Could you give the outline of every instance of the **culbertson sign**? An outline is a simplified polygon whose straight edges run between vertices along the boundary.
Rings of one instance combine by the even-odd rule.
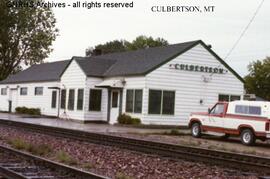
[[[199,65],[183,64],[170,64],[169,67],[171,69],[179,70],[192,71],[196,72],[213,73],[222,74],[226,74],[228,71],[222,68],[215,67],[203,66]]]

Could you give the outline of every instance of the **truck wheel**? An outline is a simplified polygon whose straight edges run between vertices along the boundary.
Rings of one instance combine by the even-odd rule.
[[[256,139],[254,133],[253,135],[253,131],[249,129],[246,129],[242,131],[241,134],[241,140],[242,144],[246,145],[250,145],[249,146],[254,144]]]
[[[197,138],[201,137],[201,127],[199,123],[196,123],[192,124],[191,130],[192,136]]]

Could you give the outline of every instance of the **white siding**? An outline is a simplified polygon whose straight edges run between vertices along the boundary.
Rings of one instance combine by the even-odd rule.
[[[86,89],[85,88],[86,84],[86,76],[75,60],[73,60],[64,73],[61,78],[61,89],[65,89],[67,90],[66,97],[66,110],[62,109],[60,111],[60,117],[63,118],[67,119],[84,120],[84,110],[77,110],[77,95],[78,89],[84,89]],[[74,89],[75,91],[74,110],[68,110],[68,103],[69,91],[70,89]],[[84,104],[85,106],[85,102],[84,100]],[[85,90],[84,90],[84,94],[85,92]],[[64,113],[65,111],[66,113],[66,114]]]
[[[168,65],[177,63],[182,64],[189,64],[216,67],[221,67],[227,69],[222,64],[201,45],[197,45],[197,46],[179,56],[157,69],[150,73],[146,77],[146,87],[144,93],[144,108],[143,113],[144,115],[143,122],[149,124],[158,124],[181,125],[187,124],[188,117],[191,112],[196,112],[205,111],[215,103],[218,101],[218,94],[226,94],[243,95],[244,91],[242,82],[238,79],[230,72],[223,74],[214,74],[209,83],[203,82],[202,75],[209,77],[210,73],[205,73],[170,69]],[[149,89],[155,89],[172,90],[176,92],[175,107],[175,113],[173,116],[165,115],[147,115],[148,105],[148,95]],[[203,104],[198,103],[202,98]]]
[[[9,97],[10,93],[8,88],[7,90],[7,95],[1,95],[1,92],[0,95],[0,111],[8,111],[8,107],[9,103],[8,100],[9,102]],[[0,83],[0,90],[3,88],[7,88],[8,85],[1,85]]]
[[[15,100],[17,101],[13,101],[12,104],[17,106],[13,106],[15,107],[20,107],[24,106],[30,108],[40,108],[42,114],[45,115],[53,116],[57,116],[57,107],[53,109],[51,106],[52,93],[53,89],[47,89],[50,87],[59,87],[59,82],[37,82],[35,83],[26,83],[5,85],[1,85],[0,89],[1,88],[3,87],[1,86],[8,87],[8,94],[5,96],[0,95],[0,102],[1,100],[0,106],[0,110],[3,111],[8,111],[8,102],[11,98],[10,94],[12,89],[13,91],[16,87],[17,89],[17,94]],[[43,87],[43,95],[35,95],[35,87]],[[20,88],[23,87],[27,87],[27,95],[20,95]],[[57,93],[57,97],[56,106],[58,106],[58,91]]]

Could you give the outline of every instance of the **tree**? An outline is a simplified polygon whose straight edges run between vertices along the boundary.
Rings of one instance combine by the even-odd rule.
[[[95,53],[96,50],[101,50],[103,55],[104,54],[105,54],[117,52],[121,52],[133,50],[143,49],[151,47],[165,46],[168,45],[168,41],[164,40],[163,38],[159,38],[153,39],[153,37],[139,36],[136,39],[131,42],[129,42],[126,40],[116,40],[97,45],[93,48],[93,47],[86,49],[86,56],[93,56],[97,55]]]
[[[267,100],[270,100],[270,57],[265,57],[267,58],[262,61],[257,60],[257,61],[250,63],[248,67],[249,73],[245,78],[245,86],[247,93],[254,94]]]
[[[6,79],[6,77],[20,69],[22,65],[31,65],[41,63],[49,54],[52,51],[51,46],[57,35],[58,30],[55,26],[56,20],[53,13],[51,9],[47,8],[21,6],[23,7],[8,7],[8,1],[2,0],[0,2],[0,60],[0,80]],[[30,3],[30,0],[24,0],[23,3]]]
[[[99,49],[102,50],[102,53],[105,54],[117,52],[121,52],[126,51],[127,47],[127,46],[129,42],[128,42],[124,40],[113,40],[115,41],[106,42],[105,44],[101,44],[97,45],[93,48],[93,47],[88,48],[86,51],[86,56],[93,56],[97,55],[95,54],[95,50]]]
[[[168,45],[168,41],[167,41],[162,38],[158,38],[154,39],[151,37],[141,36],[139,36],[129,44],[128,47],[129,50],[136,50],[146,48],[153,47],[164,46]]]

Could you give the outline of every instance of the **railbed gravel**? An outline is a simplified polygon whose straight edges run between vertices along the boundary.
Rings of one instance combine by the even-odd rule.
[[[45,144],[51,146],[53,152],[45,156],[46,158],[57,161],[56,154],[59,151],[64,151],[74,158],[78,163],[75,167],[79,168],[112,178],[121,178],[125,179],[134,178],[161,179],[174,178],[217,178],[248,178],[252,179],[258,176],[254,173],[247,174],[234,170],[217,166],[212,166],[200,163],[198,163],[181,160],[176,161],[152,155],[144,154],[114,147],[93,144],[59,137],[31,132],[23,129],[13,128],[5,126],[0,126],[0,145],[9,145],[7,140],[19,138],[29,143],[36,144],[36,145]]]

